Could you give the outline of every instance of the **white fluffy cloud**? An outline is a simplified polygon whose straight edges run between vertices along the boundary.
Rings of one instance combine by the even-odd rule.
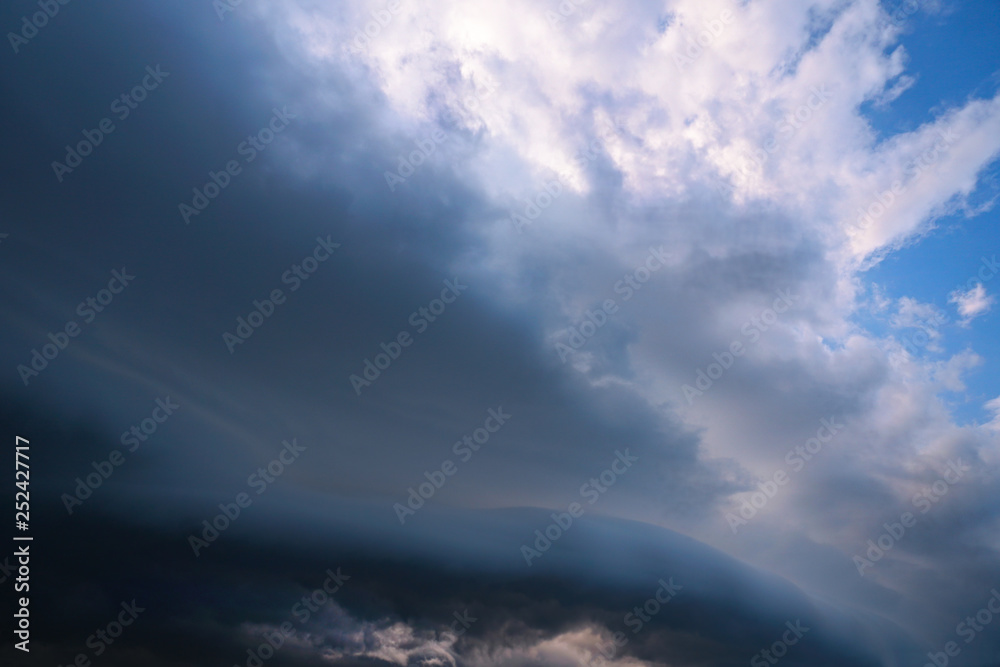
[[[989,311],[995,301],[995,297],[987,294],[984,286],[980,283],[967,291],[955,291],[949,297],[949,302],[955,304],[959,314],[963,317],[962,325],[966,326],[975,318]]]
[[[907,53],[895,43],[900,33],[874,1],[736,3],[729,0],[603,3],[564,3],[574,9],[563,18],[556,3],[518,2],[486,7],[473,3],[410,0],[391,15],[382,2],[358,2],[340,10],[302,3],[287,10],[309,56],[317,62],[349,60],[366,64],[398,112],[414,119],[432,119],[442,105],[460,106],[471,90],[496,81],[501,91],[477,109],[479,125],[491,136],[479,175],[488,191],[521,195],[536,188],[541,174],[556,174],[578,192],[589,192],[593,179],[573,158],[605,124],[615,129],[602,147],[631,197],[647,202],[689,195],[706,186],[732,188],[735,202],[768,201],[805,220],[824,236],[831,250],[857,262],[906,241],[975,187],[977,173],[1000,151],[1000,99],[971,100],[910,132],[880,139],[858,109],[866,101],[888,102],[913,82],[905,73]],[[498,152],[513,151],[528,168],[498,170]]]

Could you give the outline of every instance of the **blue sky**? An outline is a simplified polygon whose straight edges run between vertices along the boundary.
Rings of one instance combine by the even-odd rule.
[[[963,421],[988,421],[990,417],[981,405],[1000,394],[996,379],[1000,373],[1000,341],[995,310],[982,316],[968,329],[953,325],[960,319],[947,299],[956,286],[965,284],[978,270],[983,256],[990,258],[1000,249],[1000,210],[993,206],[971,218],[961,213],[942,216],[933,232],[896,252],[865,274],[866,280],[884,287],[891,297],[909,296],[934,305],[952,316],[943,345],[950,354],[967,347],[983,356],[983,364],[967,376],[968,391],[954,394],[956,415]],[[866,111],[875,129],[886,137],[933,120],[942,110],[962,105],[969,97],[988,98],[996,94],[1000,61],[1000,4],[987,1],[949,2],[947,10],[934,14],[919,13],[907,19],[906,32],[900,41],[908,53],[908,69],[917,78],[914,84],[890,105],[879,108],[869,105]],[[999,172],[995,164],[981,174],[978,186],[969,199],[970,208],[977,209],[1000,196]],[[985,285],[990,293],[998,293],[996,281]]]

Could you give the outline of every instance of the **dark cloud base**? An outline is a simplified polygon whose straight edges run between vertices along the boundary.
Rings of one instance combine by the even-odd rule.
[[[441,632],[454,620],[453,613],[467,610],[477,621],[454,647],[456,654],[514,646],[529,647],[567,632],[593,626],[628,633],[627,654],[650,662],[667,659],[680,666],[739,664],[780,637],[787,621],[800,620],[810,631],[783,662],[790,665],[879,665],[878,652],[906,655],[908,640],[886,622],[857,616],[813,600],[780,578],[758,572],[689,538],[647,525],[608,519],[582,519],[528,568],[518,548],[551,520],[546,510],[428,511],[410,526],[391,525],[385,508],[274,496],[269,503],[250,508],[196,559],[186,537],[199,528],[197,519],[176,521],[174,527],[153,527],[124,508],[85,504],[70,517],[60,504],[37,504],[32,513],[37,529],[32,549],[33,648],[30,664],[65,664],[86,648],[86,638],[115,617],[121,602],[135,599],[146,611],[100,659],[102,664],[198,665],[231,664],[256,643],[241,630],[244,623],[279,625],[290,620],[322,636],[326,647],[337,650],[338,620],[316,614],[306,627],[291,612],[302,596],[321,586],[329,569],[351,577],[335,595],[336,602],[358,622],[401,621],[417,632]],[[5,401],[3,429],[33,432],[35,443],[71,442],[86,450],[101,428],[37,413],[13,401]],[[627,613],[653,596],[662,578],[681,585],[681,592],[636,636],[622,622]],[[288,647],[270,662],[276,665],[319,665],[320,658]],[[59,452],[37,443],[33,470],[59,467]],[[353,531],[348,524],[369,526],[366,532]],[[347,658],[333,664],[367,664]],[[57,495],[42,485],[42,498]]]

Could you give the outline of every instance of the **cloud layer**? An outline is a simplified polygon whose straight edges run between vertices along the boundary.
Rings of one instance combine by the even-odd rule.
[[[1000,148],[1000,97],[971,93],[960,105],[926,110],[908,129],[887,136],[870,121],[871,108],[890,108],[919,81],[900,42],[912,21],[946,14],[935,2],[894,14],[873,1],[735,3],[722,0],[475,4],[413,0],[339,3],[246,0],[225,10],[137,4],[115,9],[69,5],[1,71],[6,153],[25,157],[0,167],[7,221],[2,245],[5,432],[32,432],[39,445],[38,507],[49,541],[79,549],[72,563],[46,556],[38,659],[66,663],[85,647],[92,623],[135,596],[150,612],[103,662],[179,665],[238,662],[291,618],[297,630],[268,664],[572,665],[627,637],[607,660],[614,665],[725,665],[749,662],[800,619],[811,631],[788,649],[783,665],[912,665],[955,638],[956,624],[982,607],[999,581],[996,507],[998,503],[997,399],[985,402],[986,424],[958,420],[954,408],[980,352],[948,346],[955,325],[934,304],[872,286],[866,271],[928,235],[943,217],[988,212],[974,195]],[[951,296],[960,329],[988,321],[995,254],[986,249]],[[339,566],[353,578],[301,624],[291,609]],[[52,166],[108,116],[116,128],[60,181]],[[198,555],[189,541],[242,492],[253,502]],[[672,577],[684,588],[634,634],[624,619]],[[170,73],[123,120],[113,104],[145,77],[150,66]],[[126,461],[86,499],[77,488],[114,449]],[[985,632],[961,650],[969,664],[996,659],[997,635]],[[52,358],[43,349],[72,323],[81,329]],[[136,276],[122,291],[110,290],[113,270]],[[292,439],[304,448],[293,463],[279,457]],[[156,400],[180,406],[160,423]],[[147,435],[129,451],[126,433]]]

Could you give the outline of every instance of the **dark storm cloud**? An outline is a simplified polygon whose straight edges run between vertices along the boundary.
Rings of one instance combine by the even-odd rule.
[[[222,485],[233,489],[287,437],[310,442],[309,464],[294,472],[298,484],[396,498],[451,453],[451,445],[479,425],[487,409],[501,406],[515,417],[498,437],[488,467],[470,465],[450,488],[451,501],[485,492],[512,502],[560,502],[589,476],[602,469],[617,447],[632,446],[645,458],[632,484],[673,489],[676,496],[711,501],[725,486],[700,491],[686,479],[710,480],[713,474],[695,459],[696,441],[622,388],[583,392],[530,323],[539,309],[508,310],[498,305],[489,285],[451,271],[458,257],[482,241],[473,231],[488,207],[447,173],[427,164],[395,197],[384,187],[384,165],[413,146],[412,139],[378,125],[379,96],[335,70],[318,75],[298,73],[254,30],[185,11],[157,8],[157,37],[143,40],[153,18],[137,10],[82,9],[63,36],[8,66],[8,89],[31,86],[40,96],[7,98],[25,131],[5,137],[11,152],[31,157],[6,175],[16,208],[3,284],[11,305],[5,311],[13,342],[4,349],[5,384],[47,403],[87,406],[103,414],[117,435],[147,416],[156,398],[169,396],[183,406],[159,435],[157,465],[131,464],[122,478],[135,494],[153,479],[195,495]],[[73,141],[108,113],[108,101],[130,88],[147,64],[161,64],[169,76],[60,184],[49,165]],[[270,120],[273,108],[287,108],[298,117],[187,225],[177,208],[232,158],[243,159],[236,147]],[[25,388],[16,370],[72,319],[84,331]],[[404,330],[415,342],[358,397],[349,379]],[[222,337],[278,287],[288,299],[244,342],[228,348]],[[137,277],[91,322],[82,321],[76,306],[105,287],[111,271],[124,269]],[[423,334],[409,316],[441,294],[446,279],[469,287]],[[294,293],[282,278],[317,246],[317,240],[340,245]],[[83,47],[95,53],[92,60],[73,59],[68,54]],[[564,481],[552,485],[554,465]]]
[[[5,387],[25,399],[11,401],[11,427],[38,432],[49,418],[74,425],[45,437],[66,455],[41,457],[40,499],[61,543],[77,552],[71,563],[42,555],[38,579],[50,572],[50,613],[39,634],[59,660],[69,660],[84,638],[86,623],[133,597],[158,601],[123,643],[141,647],[148,639],[165,662],[222,657],[216,625],[228,643],[245,616],[245,602],[226,598],[242,581],[219,581],[213,568],[193,559],[181,533],[169,542],[138,527],[145,522],[190,528],[246,486],[247,475],[276,455],[280,440],[295,437],[308,447],[305,461],[280,481],[294,486],[386,498],[335,534],[349,543],[373,521],[377,533],[400,530],[390,504],[452,450],[450,444],[479,425],[487,409],[501,406],[516,417],[498,438],[490,467],[467,471],[448,491],[470,496],[490,482],[493,493],[563,503],[588,476],[603,470],[616,447],[633,446],[647,464],[633,478],[651,483],[696,469],[695,442],[620,390],[607,390],[596,400],[572,385],[525,320],[493,308],[487,285],[475,284],[359,398],[347,380],[401,330],[412,330],[408,315],[438,296],[453,260],[470,242],[468,223],[483,216],[483,204],[457,182],[427,166],[398,198],[386,198],[383,162],[411,145],[407,136],[387,137],[372,120],[379,99],[332,71],[320,82],[335,104],[322,103],[310,90],[318,81],[281,70],[279,57],[259,37],[194,9],[79,6],[72,6],[15,60],[4,62],[3,105],[17,132],[3,133],[4,151],[23,158],[3,167],[4,199],[10,204],[4,257]],[[230,354],[221,335],[276,287],[287,269],[313,251],[319,237],[341,246],[263,326]],[[187,225],[177,208],[238,153],[238,145],[287,105],[297,119]],[[177,412],[68,516],[65,501],[113,450],[125,451],[119,436],[150,415],[158,397],[178,402]],[[147,77],[147,67],[162,67],[163,80],[68,174],[50,166],[113,114],[111,102]],[[83,330],[25,386],[17,369],[72,321]],[[422,597],[380,569],[370,579],[401,612],[414,614]],[[106,287],[113,270],[136,276],[101,309],[77,307]],[[244,583],[264,586],[258,568],[276,564],[265,559],[246,566]],[[182,646],[165,647],[159,634],[173,630],[188,637]],[[410,547],[393,537],[393,557],[405,561]],[[146,654],[118,652],[126,663]],[[553,463],[564,477],[553,485]]]
[[[172,527],[154,528],[123,506],[99,512],[90,507],[69,518],[60,504],[36,503],[33,581],[42,583],[35,595],[40,657],[63,662],[88,649],[87,638],[114,618],[120,602],[136,600],[143,612],[101,664],[202,664],[232,664],[258,643],[244,624],[275,626],[287,621],[324,638],[321,646],[343,651],[357,623],[403,622],[412,628],[441,631],[466,609],[477,621],[454,649],[459,656],[474,654],[477,647],[530,646],[582,627],[602,627],[628,634],[627,653],[645,660],[670,659],[684,665],[740,663],[782,636],[786,620],[810,628],[785,664],[878,664],[876,654],[905,656],[909,642],[887,622],[861,618],[808,597],[779,577],[762,574],[689,538],[648,525],[605,519],[578,519],[528,568],[519,545],[536,540],[532,531],[552,522],[543,510],[449,511],[428,510],[419,521],[402,528],[380,522],[381,509],[366,503],[343,503],[279,492],[269,502],[247,508],[197,558],[192,554],[186,534],[202,529],[191,516],[180,515]],[[33,470],[58,467],[58,456],[50,444],[65,438],[84,448],[100,436],[87,426],[53,428],[43,423],[49,417],[19,406],[14,422],[35,432]],[[303,622],[294,605],[323,584],[330,570],[349,576],[333,597],[350,617],[325,612]],[[629,612],[655,595],[662,579],[680,585],[680,591],[639,634],[625,621]],[[307,648],[288,646],[271,665],[318,665]],[[10,414],[4,413],[3,427],[13,428]]]

